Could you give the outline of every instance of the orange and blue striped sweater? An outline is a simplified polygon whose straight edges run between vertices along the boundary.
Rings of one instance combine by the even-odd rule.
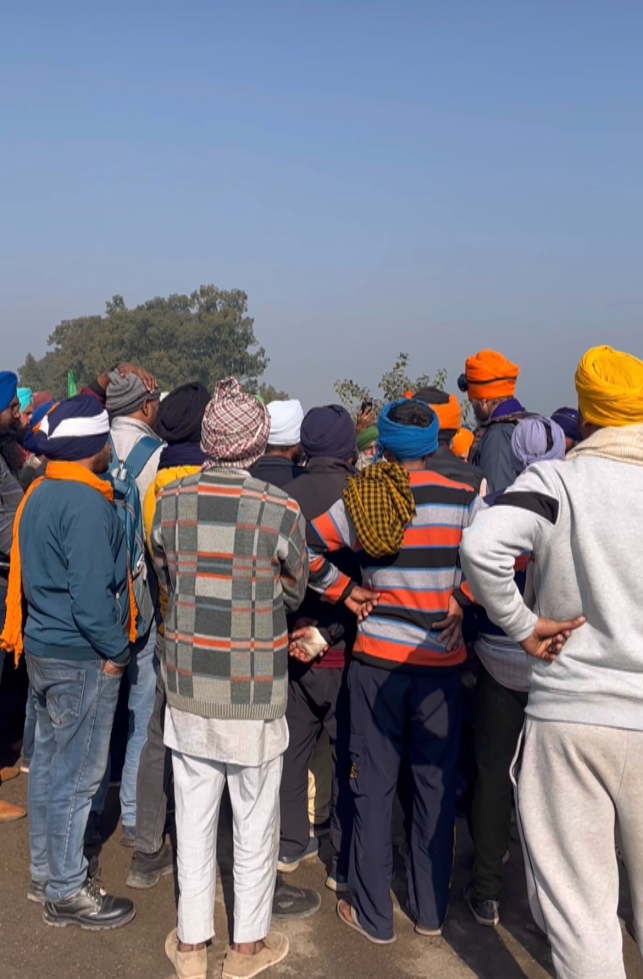
[[[309,586],[330,601],[342,601],[350,592],[354,583],[331,563],[326,554],[348,547],[356,552],[360,561],[363,585],[381,593],[378,605],[367,619],[359,625],[353,656],[363,662],[388,669],[418,670],[455,667],[464,662],[466,655],[464,644],[452,652],[439,642],[435,624],[446,617],[450,596],[459,592],[462,582],[459,549],[463,531],[469,526],[481,502],[474,487],[451,480],[433,470],[410,471],[410,484],[416,505],[416,515],[405,531],[402,549],[396,555],[378,559],[370,558],[362,548],[343,500],[339,500],[330,510],[309,524],[308,537],[310,568]]]

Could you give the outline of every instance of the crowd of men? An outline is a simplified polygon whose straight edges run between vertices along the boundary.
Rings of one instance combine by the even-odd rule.
[[[95,930],[121,927],[136,915],[133,901],[105,893],[85,848],[101,839],[101,817],[113,772],[110,745],[122,685],[126,685],[127,743],[119,779],[123,845],[133,850],[127,886],[146,889],[177,872],[178,920],[165,945],[178,979],[205,979],[214,923],[217,831],[224,790],[230,795],[234,847],[234,935],[223,964],[223,979],[255,977],[287,956],[288,940],[271,923],[315,914],[321,895],[287,883],[302,862],[319,857],[320,836],[329,834],[332,853],[326,884],[338,897],[338,921],[375,945],[395,942],[392,897],[394,807],[403,817],[409,916],[420,936],[440,936],[448,913],[457,805],[467,816],[476,854],[466,901],[477,924],[497,926],[513,807],[523,843],[531,912],[549,939],[558,979],[624,979],[615,834],[628,872],[637,934],[643,933],[643,608],[638,562],[643,554],[643,525],[635,518],[643,493],[643,362],[605,346],[586,352],[575,374],[578,408],[561,408],[549,417],[528,410],[515,398],[519,367],[489,349],[469,358],[458,384],[475,413],[475,432],[462,429],[459,399],[430,386],[354,419],[338,404],[304,410],[298,400],[264,403],[229,377],[211,391],[190,382],[162,397],[154,376],[123,363],[66,401],[19,387],[15,374],[0,372],[0,599],[4,672],[24,657],[29,679],[24,741],[31,861],[28,900],[41,904],[46,924]],[[474,717],[462,717],[463,672],[476,676]],[[27,815],[0,797],[1,823]],[[473,725],[473,756],[460,732]]]

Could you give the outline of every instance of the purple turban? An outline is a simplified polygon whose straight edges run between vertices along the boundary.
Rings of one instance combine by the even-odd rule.
[[[513,468],[519,473],[533,463],[563,459],[565,455],[565,434],[560,425],[550,419],[535,417],[531,417],[520,422],[514,429],[511,441],[511,456]]]
[[[356,454],[356,435],[354,425],[346,409],[338,405],[330,405],[325,407],[317,407],[310,410],[306,415],[301,426],[301,433],[300,438],[302,447],[309,458],[324,456],[341,460],[345,460]]]

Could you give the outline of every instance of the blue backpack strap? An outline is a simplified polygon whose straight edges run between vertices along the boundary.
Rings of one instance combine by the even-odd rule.
[[[143,436],[134,446],[124,461],[134,477],[137,478],[155,451],[162,447],[164,443],[159,439],[153,436]]]

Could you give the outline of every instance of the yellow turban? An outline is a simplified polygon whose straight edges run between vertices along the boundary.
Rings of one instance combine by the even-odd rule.
[[[581,415],[586,422],[601,427],[620,427],[643,423],[643,362],[629,354],[614,350],[608,346],[599,346],[589,350],[581,360],[576,371],[575,381]]]
[[[500,353],[490,350],[483,350],[473,357],[468,358],[465,365],[465,375],[468,386],[468,393],[471,398],[478,400],[495,400],[501,398],[507,399],[513,397],[519,372],[519,367],[510,362]]]

